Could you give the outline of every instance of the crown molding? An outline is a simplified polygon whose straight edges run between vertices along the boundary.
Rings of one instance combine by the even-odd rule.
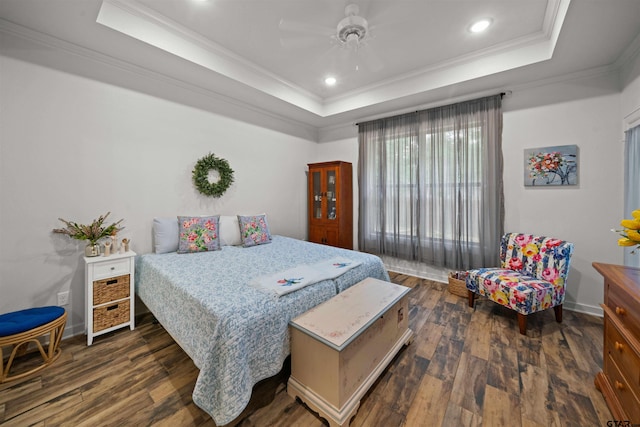
[[[477,60],[530,46],[551,41],[555,33],[559,33],[571,0],[549,0],[546,10],[541,31],[512,40],[462,56],[445,61],[407,73],[379,82],[369,85],[360,89],[335,96],[327,99],[326,102],[333,102],[344,98],[348,98],[372,91],[391,84],[407,81],[434,73],[452,67],[470,65]],[[557,41],[557,34],[552,46],[550,54],[546,59],[550,58]]]
[[[633,111],[625,116],[624,119],[624,131],[626,131],[638,125],[640,125],[640,106]]]
[[[634,40],[627,46],[614,63],[618,68],[622,68],[637,58],[640,53],[640,33],[638,33]]]
[[[422,93],[447,86],[547,60],[551,58],[571,0],[548,0],[540,31],[466,55],[446,61],[332,97],[324,99],[287,81],[154,11],[134,0],[103,0],[97,20],[101,24],[170,53],[185,60],[192,62],[312,113],[321,118],[343,113],[414,94],[417,87]]]
[[[367,116],[366,111],[373,112],[377,104],[399,97],[396,89],[410,91],[410,95],[415,95],[416,86],[422,90],[415,99],[435,98],[438,93],[444,94],[449,86],[470,80],[457,78],[449,84],[446,80],[449,66],[456,68],[480,68],[486,62],[500,62],[501,50],[517,50],[537,48],[538,53],[544,54],[544,49],[538,45],[546,43],[547,54],[552,55],[556,44],[551,42],[556,37],[564,20],[570,0],[549,0],[542,30],[537,33],[466,56],[452,59],[429,68],[410,73],[336,97],[326,99],[322,104],[322,114],[318,115],[301,107],[291,117],[281,113],[295,105],[279,99],[283,109],[274,111],[251,103],[216,91],[214,86],[194,84],[185,79],[173,76],[101,53],[10,22],[0,18],[0,34],[8,34],[50,48],[60,50],[98,64],[106,65],[144,79],[150,79],[185,91],[184,99],[191,97],[190,93],[203,97],[207,104],[217,104],[215,109],[208,109],[216,114],[225,115],[225,106],[234,111],[226,115],[235,119],[242,119],[238,111],[242,110],[260,119],[246,122],[270,128],[314,142],[329,141],[336,135],[354,135],[354,122],[377,118],[417,109],[422,109],[459,100],[469,99],[479,94],[496,93],[502,89],[475,91],[470,87],[475,85],[466,85],[470,94],[423,104],[417,102],[418,106],[368,116],[362,119],[354,120],[360,109],[363,116]],[[622,69],[634,61],[640,53],[640,34],[634,40],[612,64],[554,77],[528,81],[522,84],[509,85],[515,96],[518,92],[544,86],[616,73],[620,75]],[[118,4],[120,8],[139,3],[129,0],[104,0],[110,4]],[[208,39],[198,41],[196,36],[194,43],[204,42],[208,49],[224,49],[211,43]],[[386,85],[397,86],[392,88],[393,96],[383,93]],[[181,29],[171,28],[171,22],[163,22],[167,28],[180,34]],[[352,103],[349,105],[338,105],[332,110],[334,102]],[[500,86],[495,78],[491,86]],[[305,115],[309,118],[309,122],[305,122]],[[498,72],[494,70],[486,74]]]
[[[364,122],[407,113],[418,110],[422,110],[465,101],[492,95],[499,93],[506,93],[504,99],[508,101],[508,98],[518,96],[518,93],[552,85],[593,78],[611,76],[616,77],[620,69],[612,63],[611,65],[584,70],[555,77],[536,80],[521,84],[505,86],[498,86],[458,96],[425,103],[417,104],[410,108],[405,108],[388,111],[383,113],[361,116],[355,121],[322,127],[319,130],[319,142],[329,142],[338,139],[344,139],[357,135],[357,127],[355,131],[356,122]]]
[[[103,0],[96,21],[97,23],[172,54],[176,56],[287,102],[321,116],[324,111],[321,98],[259,66],[254,63],[147,7],[134,0]]]
[[[424,92],[506,71],[551,59],[571,0],[549,0],[541,31],[462,56],[411,72],[326,99],[325,104],[325,115],[339,114],[351,110],[365,107],[369,105],[415,94],[417,88]]]
[[[511,89],[514,93],[551,85],[583,80],[592,78],[608,76],[609,75],[618,78],[619,68],[614,64],[610,64],[608,65],[592,68],[548,78],[530,81],[526,83],[513,85]]]
[[[220,103],[242,109],[264,117],[269,120],[276,120],[290,127],[299,128],[300,131],[294,133],[305,138],[310,138],[313,142],[317,141],[318,127],[273,112],[204,87],[196,85],[132,63],[118,59],[100,52],[77,45],[60,39],[25,27],[0,18],[0,34],[10,35],[48,48],[57,50],[80,57],[93,63],[111,67],[123,72],[129,73],[145,79],[152,79],[160,83],[170,85],[202,96]]]

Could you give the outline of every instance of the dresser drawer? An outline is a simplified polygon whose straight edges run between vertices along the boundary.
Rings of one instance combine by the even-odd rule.
[[[640,425],[640,268],[631,267],[600,263],[593,263],[594,268],[604,276],[604,303],[602,307],[604,311],[603,371],[596,376],[596,386],[601,391],[614,418],[618,420],[625,421],[630,425]]]
[[[605,373],[609,380],[615,394],[625,411],[627,416],[630,418],[633,423],[640,423],[640,399],[635,395],[630,386],[614,361],[609,355],[605,359]]]
[[[605,349],[628,380],[632,389],[636,395],[640,395],[640,357],[622,335],[608,317],[605,317]]]
[[[130,293],[130,277],[128,273],[126,275],[94,281],[93,286],[93,305],[98,305],[129,297]]]
[[[607,298],[606,305],[611,309],[617,320],[618,320],[636,337],[640,337],[640,317],[638,303],[620,287],[611,285],[611,283],[607,282]]]
[[[121,259],[105,262],[97,263],[94,268],[94,280],[118,276],[126,274],[130,272],[130,263],[129,259]]]

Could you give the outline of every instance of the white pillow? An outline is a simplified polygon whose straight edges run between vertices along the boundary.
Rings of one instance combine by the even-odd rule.
[[[220,242],[222,246],[237,246],[242,244],[238,219],[237,216],[222,216],[221,214],[219,221],[220,232],[219,235]]]
[[[154,218],[153,223],[154,251],[159,254],[163,253],[174,252],[178,251],[179,241],[179,227],[177,217],[171,218]]]

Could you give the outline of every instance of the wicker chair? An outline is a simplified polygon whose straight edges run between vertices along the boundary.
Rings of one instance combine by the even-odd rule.
[[[60,343],[66,323],[67,313],[63,307],[49,306],[28,309],[0,315],[0,383],[19,379],[25,377],[41,370],[53,363],[61,355]],[[14,375],[10,375],[10,371],[17,356],[25,354],[30,343],[34,343],[42,358],[42,363],[32,368]],[[3,351],[3,346],[13,346],[12,350],[5,367]],[[47,352],[38,338],[49,334]]]
[[[562,307],[565,296],[565,286],[570,265],[570,259],[573,252],[573,244],[568,242],[548,237],[514,233],[506,233],[501,240],[499,268],[482,268],[468,271],[466,286],[468,290],[469,306],[473,308],[476,294],[482,295],[499,304],[517,312],[520,333],[526,335],[527,315],[532,313],[554,307],[556,322],[562,322]]]

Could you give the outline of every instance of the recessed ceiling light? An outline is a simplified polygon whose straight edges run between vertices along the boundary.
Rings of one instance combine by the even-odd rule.
[[[474,33],[479,33],[484,31],[491,25],[492,21],[489,19],[484,19],[477,21],[470,26],[469,30]]]
[[[325,83],[327,86],[331,86],[335,85],[337,81],[335,77],[330,76],[330,77],[325,78]]]

